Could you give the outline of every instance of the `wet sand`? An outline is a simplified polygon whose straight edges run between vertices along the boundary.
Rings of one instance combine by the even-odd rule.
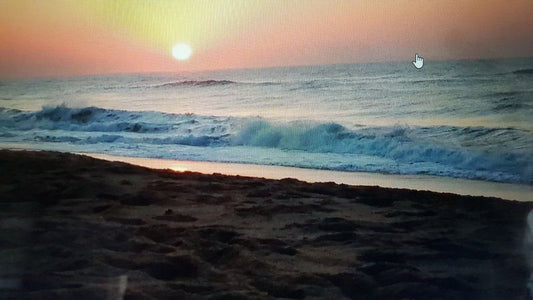
[[[66,153],[1,150],[0,155],[0,206],[0,298],[45,299],[398,299],[528,299],[527,283],[530,272],[525,254],[529,249],[524,243],[527,237],[526,219],[533,203],[401,189],[302,182],[292,179],[273,180],[258,178],[157,170]]]
[[[416,190],[425,190],[471,196],[478,196],[495,197],[512,200],[533,202],[533,185],[494,182],[438,176],[422,175],[406,175],[363,172],[309,169],[283,166],[212,162],[194,161],[186,161],[163,159],[116,156],[93,153],[78,153],[111,161],[119,161],[150,168],[163,169],[171,169],[177,171],[189,171],[207,174],[218,173],[229,175],[238,175],[252,177],[263,177],[269,179],[295,178],[307,182],[334,182],[339,184],[358,185],[367,185],[394,188],[400,188]]]

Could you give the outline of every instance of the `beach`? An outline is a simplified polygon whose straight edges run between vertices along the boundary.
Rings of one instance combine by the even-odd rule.
[[[56,152],[0,150],[1,229],[0,280],[0,297],[32,299],[396,299],[529,299],[527,284],[532,271],[526,255],[532,252],[531,235],[527,222],[533,203],[503,200],[498,198],[461,196],[447,193],[329,183],[309,183],[289,178],[278,180],[260,178],[151,169],[119,162],[104,161],[87,156]]]
[[[405,300],[464,299],[533,300],[533,45],[528,28],[533,28],[533,1],[417,1],[263,1],[56,1],[0,0],[0,249],[0,299],[220,300],[321,299]]]

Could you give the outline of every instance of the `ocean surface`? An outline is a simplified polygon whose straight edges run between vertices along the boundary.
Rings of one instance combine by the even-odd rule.
[[[102,75],[46,79],[0,80],[0,147],[21,145],[27,148],[108,154],[122,156],[201,161],[232,162],[347,171],[363,171],[397,174],[423,174],[533,185],[533,58],[521,59],[433,62],[426,57],[424,69],[416,70],[410,62],[356,64],[221,71],[195,73]]]

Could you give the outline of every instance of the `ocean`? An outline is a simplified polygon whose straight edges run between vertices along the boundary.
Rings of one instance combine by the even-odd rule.
[[[354,64],[236,70],[167,74],[121,74],[39,79],[0,79],[0,147],[22,146],[36,149],[105,154],[120,156],[216,162],[231,162],[330,170],[374,172],[393,174],[420,174],[532,185],[533,181],[533,58],[496,60],[433,61],[426,57],[424,68],[417,70],[408,62]]]

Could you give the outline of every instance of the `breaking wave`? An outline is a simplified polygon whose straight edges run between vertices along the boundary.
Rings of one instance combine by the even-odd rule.
[[[295,122],[277,123],[258,118],[244,118],[203,116],[191,114],[170,114],[158,112],[139,112],[105,109],[96,107],[74,108],[58,106],[45,108],[36,112],[0,109],[0,143],[29,143],[46,148],[57,144],[69,151],[100,152],[119,155],[161,158],[268,164],[351,171],[365,171],[408,174],[424,174],[532,184],[533,180],[532,160],[533,136],[529,131],[510,128],[462,127],[443,126],[421,127],[409,126],[363,127],[352,129],[337,123]]]

